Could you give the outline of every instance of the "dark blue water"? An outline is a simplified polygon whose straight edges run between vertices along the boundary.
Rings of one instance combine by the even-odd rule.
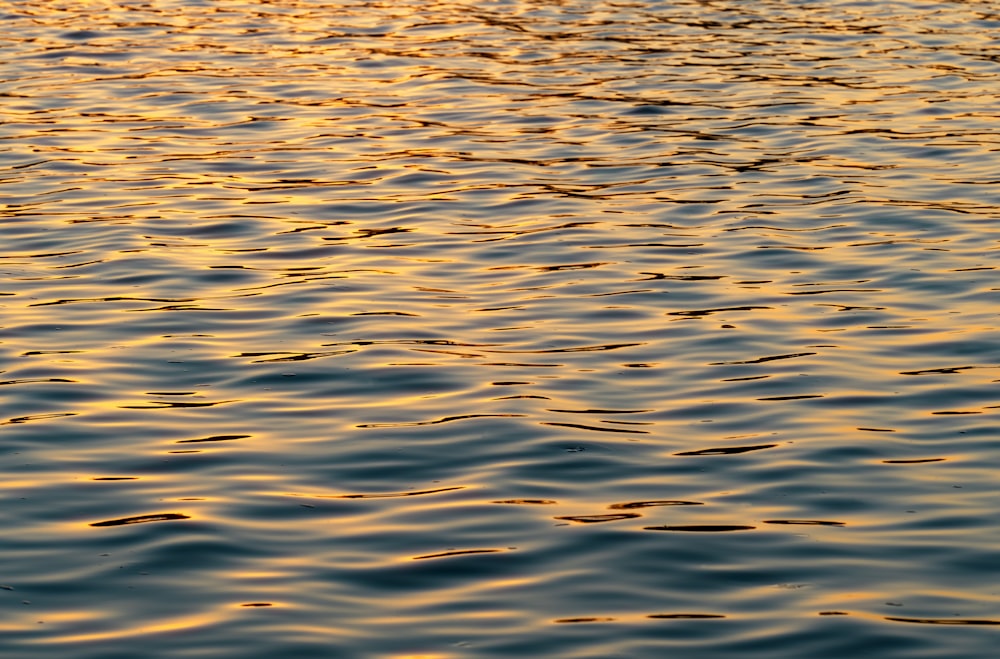
[[[0,7],[0,514],[0,650],[11,659],[394,658],[992,658],[1000,638],[1000,527],[996,518],[1000,391],[997,258],[1000,241],[1000,2],[603,1],[13,0]]]

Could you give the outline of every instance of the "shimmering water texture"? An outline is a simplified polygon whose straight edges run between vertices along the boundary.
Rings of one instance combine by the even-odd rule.
[[[993,658],[1000,639],[1000,527],[997,523],[1000,193],[1000,1],[384,0],[12,0],[0,4],[0,304],[1,648],[10,659],[469,657],[649,658]]]

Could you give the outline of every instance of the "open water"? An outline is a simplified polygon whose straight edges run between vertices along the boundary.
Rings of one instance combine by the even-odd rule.
[[[695,658],[995,658],[1000,637],[1000,524],[997,517],[1000,441],[1000,2],[982,1],[627,0],[10,0],[0,3],[0,548],[0,648],[9,659],[672,657]]]

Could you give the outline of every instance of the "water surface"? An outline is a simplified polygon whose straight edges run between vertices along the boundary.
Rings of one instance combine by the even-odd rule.
[[[1000,241],[1000,4],[994,0],[940,2],[396,0],[392,2],[308,0],[13,0],[0,8],[0,472],[4,485],[0,649],[22,659],[464,657],[993,657],[1000,630],[1000,528],[995,519],[1000,357],[996,260]]]

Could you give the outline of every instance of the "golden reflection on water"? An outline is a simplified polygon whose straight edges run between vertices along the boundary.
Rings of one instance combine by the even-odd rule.
[[[153,636],[166,633],[189,633],[198,629],[204,628],[216,621],[216,616],[204,615],[182,617],[139,628],[128,628],[118,627],[99,632],[89,631],[76,633],[67,630],[56,639],[50,637],[48,641],[41,639],[32,641],[37,644],[65,643],[84,644],[103,641]],[[98,621],[87,621],[92,625]],[[58,625],[60,621],[53,621]]]
[[[997,596],[987,578],[1000,544],[993,518],[997,385],[995,132],[997,68],[993,3],[830,5],[791,3],[424,2],[161,0],[147,3],[55,0],[0,8],[8,57],[0,67],[4,114],[0,130],[0,384],[10,570],[0,593],[11,651],[24,658],[162,656],[209,652],[217,645],[245,657],[688,656],[916,656],[992,657]]]

